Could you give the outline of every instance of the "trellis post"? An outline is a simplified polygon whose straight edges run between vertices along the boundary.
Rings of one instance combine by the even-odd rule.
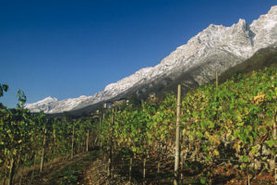
[[[176,132],[175,149],[175,157],[174,174],[174,185],[178,185],[179,181],[179,175],[180,157],[180,122],[181,104],[181,86],[179,83],[177,90],[177,100],[176,119]]]

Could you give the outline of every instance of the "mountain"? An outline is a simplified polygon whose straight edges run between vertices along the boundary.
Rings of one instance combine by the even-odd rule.
[[[101,91],[92,96],[81,96],[77,98],[67,99],[58,101],[56,98],[47,97],[47,98],[38,102],[26,105],[26,107],[33,112],[43,111],[50,114],[68,112],[79,112],[92,110],[92,108],[106,101],[110,101],[131,96],[141,97],[153,92],[160,92],[180,82],[184,82],[184,84],[187,88],[204,84],[214,80],[216,71],[221,76],[231,71],[235,72],[239,70],[237,66],[251,66],[252,60],[260,60],[266,56],[268,60],[271,58],[271,62],[276,62],[277,44],[277,6],[273,6],[267,14],[261,16],[248,25],[245,20],[241,19],[236,23],[228,27],[221,25],[216,25],[212,24],[192,38],[185,44],[180,46],[166,57],[157,65],[153,67],[143,68],[133,74],[107,86]],[[275,57],[273,61],[272,57]]]

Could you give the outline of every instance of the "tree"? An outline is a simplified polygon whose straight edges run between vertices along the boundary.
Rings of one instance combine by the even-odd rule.
[[[1,84],[0,82],[0,97],[3,96],[4,92],[7,92],[9,88],[10,87],[6,84]]]

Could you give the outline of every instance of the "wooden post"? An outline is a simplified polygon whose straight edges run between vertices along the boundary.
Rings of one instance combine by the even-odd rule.
[[[56,130],[54,127],[53,132],[53,146],[52,153],[55,154],[56,148],[56,139],[57,141],[56,134]]]
[[[86,136],[87,136],[86,139],[86,152],[90,151],[89,150],[89,138],[90,132],[88,130]]]
[[[102,116],[101,123],[101,127],[100,127],[102,131],[103,122],[105,121],[105,113],[104,111]],[[101,139],[100,143],[100,147],[102,150],[103,146],[103,141]]]
[[[114,115],[114,111],[115,111],[113,107],[112,110],[112,123],[111,128],[112,126],[111,130],[112,132],[110,138],[110,157],[109,155],[110,161],[110,174],[112,179],[113,177],[112,169],[113,167],[113,139],[114,129],[113,131],[114,123],[114,118],[115,120]]]
[[[110,178],[111,179],[113,178],[112,169],[112,164],[113,160],[112,162],[113,152],[113,135],[114,129],[113,131],[114,121],[114,108],[112,108],[112,119],[110,127],[111,126],[110,142],[109,153],[109,164],[108,175]]]
[[[73,126],[72,135],[71,148],[71,160],[74,156],[74,141],[75,137],[74,139],[75,135],[75,126]]]
[[[132,167],[133,159],[134,158],[130,157],[129,166],[129,184],[131,184],[132,174]]]
[[[100,133],[102,130],[102,118],[103,117],[99,116],[99,122],[98,133]],[[102,140],[100,136],[99,137],[99,144],[101,150],[102,148]],[[100,134],[98,134],[98,135],[99,135]]]
[[[143,162],[143,184],[145,184],[146,170],[146,157],[144,157]]]
[[[277,138],[277,132],[276,128],[277,130],[276,126],[277,128],[276,122],[277,124],[277,113],[276,111],[274,118],[275,116],[273,123],[273,138],[276,142]],[[276,185],[277,183],[277,166],[276,162],[277,158],[277,154],[275,154],[273,158],[274,162],[274,180]]]
[[[21,173],[18,185],[22,185],[22,183],[23,175]]]
[[[181,153],[181,184],[183,184],[184,177],[183,173],[184,161],[184,156],[182,151]]]
[[[15,171],[15,161],[13,157],[11,160],[11,162],[9,172],[8,185],[13,185],[13,179]]]
[[[34,155],[33,163],[33,167],[31,175],[31,178],[29,182],[29,185],[31,185],[33,181],[35,172],[35,168],[36,156],[36,152]]]
[[[180,121],[181,103],[181,86],[179,83],[177,90],[177,100],[176,119],[176,132],[175,149],[175,157],[174,174],[174,185],[178,185],[179,177],[179,172],[180,154]]]
[[[249,165],[247,168],[247,185],[251,185],[251,181],[249,173]]]
[[[111,158],[109,156],[108,163],[108,176],[110,179],[111,175]]]
[[[157,170],[156,176],[157,180],[158,185],[160,182],[160,166],[161,164],[160,159],[158,159]]]
[[[122,156],[121,158],[120,169],[122,172],[123,168],[124,160]]]
[[[53,142],[55,146],[56,144],[56,129],[54,127],[53,132]]]
[[[47,133],[46,124],[44,128],[43,139],[43,143],[41,156],[40,167],[40,174],[43,170],[44,163],[45,153],[46,141],[46,137]]]
[[[157,166],[157,174],[161,173],[160,172],[160,161],[159,159]]]
[[[6,177],[4,177],[3,180],[2,185],[6,185]]]

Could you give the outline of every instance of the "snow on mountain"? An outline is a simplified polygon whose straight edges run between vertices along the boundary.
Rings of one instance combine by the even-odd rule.
[[[50,97],[47,97],[44,99],[37,102],[31,105],[35,106],[36,105],[37,106],[50,103],[57,102],[58,100],[59,99],[55,98],[48,96]]]
[[[251,57],[254,53],[261,49],[274,45],[277,45],[277,6],[273,6],[267,14],[261,16],[251,24],[247,24],[245,20],[241,19],[236,23],[228,27],[221,25],[216,25],[212,24],[192,38],[185,44],[179,47],[165,58],[157,65],[153,67],[142,68],[133,74],[107,86],[101,91],[92,96],[81,96],[77,98],[67,99],[59,101],[57,99],[49,97],[36,103],[25,105],[29,109],[33,112],[43,111],[46,113],[58,113],[82,108],[99,102],[106,101],[127,92],[136,87],[141,87],[148,84],[154,83],[154,81],[160,81],[167,77],[173,81],[183,74],[188,73],[197,67],[199,67],[198,71],[190,72],[194,82],[201,84],[205,83],[214,78],[214,69],[221,73]]]
[[[42,111],[44,112],[48,112],[51,110],[53,103],[55,106],[55,103],[59,101],[58,100],[57,98],[49,97],[51,96],[47,97],[46,98],[35,103],[29,104],[26,105],[26,109],[27,108],[34,112],[38,112]]]
[[[253,42],[255,43],[254,49],[257,50],[260,48],[262,48],[266,47],[274,42],[276,42],[277,34],[277,6],[273,6],[267,14],[263,15],[261,15],[259,19],[253,21],[251,25],[250,24],[250,28],[253,32],[255,34],[253,38]]]
[[[118,90],[122,91],[126,90],[132,86],[140,80],[147,77],[146,75],[152,70],[152,67],[146,67],[148,68],[143,68],[139,70],[132,75],[128,77],[126,77],[115,83],[112,83],[106,86],[104,90],[104,91],[108,91],[112,90],[116,88]],[[121,84],[119,87],[118,84]]]

